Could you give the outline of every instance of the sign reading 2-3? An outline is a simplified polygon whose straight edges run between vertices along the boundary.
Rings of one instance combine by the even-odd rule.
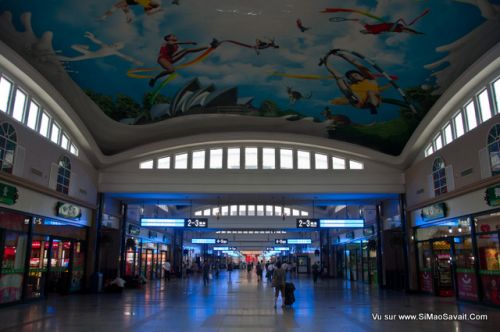
[[[312,219],[308,218],[310,219],[297,219],[296,222],[297,222],[296,225],[297,228],[317,228],[319,225],[319,219]]]
[[[190,219],[185,219],[185,227],[188,228],[207,228],[208,223],[208,219],[206,218],[188,218]]]

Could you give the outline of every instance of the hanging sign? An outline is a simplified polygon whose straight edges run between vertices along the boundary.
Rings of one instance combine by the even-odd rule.
[[[207,228],[208,222],[208,218],[187,218],[189,219],[185,219],[185,227],[188,228]]]
[[[500,205],[500,185],[498,185],[493,187],[487,188],[487,189],[485,193],[485,199],[486,203],[490,206],[495,206]]]
[[[2,203],[8,205],[14,205],[16,202],[18,198],[18,192],[16,187],[12,186],[2,183],[0,183],[0,203]]]
[[[139,226],[133,225],[134,224],[129,224],[128,227],[128,234],[136,236],[139,236],[141,231]]]
[[[428,221],[442,218],[446,217],[447,208],[445,203],[440,203],[422,208],[421,212],[421,216],[424,221]]]
[[[56,206],[56,215],[63,218],[70,219],[78,220],[82,217],[81,208],[72,204],[62,202],[58,202]]]
[[[296,219],[296,227],[299,228],[317,228],[319,225],[319,219],[303,218],[299,219]]]

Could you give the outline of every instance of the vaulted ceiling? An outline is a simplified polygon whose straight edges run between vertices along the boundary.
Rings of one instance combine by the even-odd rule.
[[[500,0],[452,0],[442,1],[410,0],[304,1],[225,0],[217,1],[179,0],[148,0],[28,1],[2,0],[0,4],[0,39],[20,54],[50,81],[78,113],[105,153],[114,153],[132,147],[132,140],[142,143],[200,133],[246,130],[279,131],[317,136],[351,142],[393,155],[399,154],[422,119],[442,94],[459,75],[500,40]],[[103,133],[98,124],[111,121],[95,110],[122,124],[106,125],[117,130]],[[130,126],[139,126],[147,138],[141,141]]]

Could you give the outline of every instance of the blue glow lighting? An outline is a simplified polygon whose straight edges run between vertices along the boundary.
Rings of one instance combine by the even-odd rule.
[[[362,219],[320,219],[320,228],[359,228],[364,227],[364,220]]]
[[[288,251],[291,249],[288,247],[274,247],[274,250],[277,251]]]
[[[141,226],[156,227],[184,227],[184,219],[169,219],[149,218],[141,218]]]
[[[229,247],[213,247],[213,250],[216,251],[229,251]]]
[[[310,239],[288,239],[287,242],[289,244],[311,244],[312,242],[312,240]]]
[[[216,243],[216,239],[212,239],[214,238],[210,239],[193,239],[190,241],[194,244],[214,244]]]

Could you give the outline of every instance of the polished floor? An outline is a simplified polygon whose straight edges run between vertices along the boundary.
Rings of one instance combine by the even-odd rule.
[[[500,309],[470,304],[457,304],[454,299],[415,295],[406,295],[391,291],[379,291],[361,283],[350,283],[337,280],[320,280],[315,286],[307,276],[293,279],[297,289],[295,293],[296,302],[292,307],[282,308],[279,301],[277,310],[273,308],[273,290],[266,282],[258,283],[255,274],[234,271],[230,279],[226,271],[205,287],[200,277],[181,280],[173,280],[167,283],[156,281],[147,285],[142,289],[126,290],[121,294],[94,294],[63,296],[53,296],[46,301],[4,308],[0,309],[0,331],[48,331],[52,332],[97,331],[195,331],[199,332],[218,331],[298,331],[302,332],[339,331],[426,331],[499,331]],[[429,321],[373,320],[373,314],[389,315],[394,314],[417,314],[422,313],[447,314],[485,314],[489,319],[485,321]]]

